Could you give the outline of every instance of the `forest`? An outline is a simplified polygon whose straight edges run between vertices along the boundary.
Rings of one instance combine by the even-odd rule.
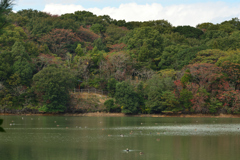
[[[93,111],[108,112],[121,112],[126,114],[179,113],[192,113],[215,114],[224,113],[233,114],[240,113],[240,20],[236,17],[218,24],[206,22],[199,24],[195,27],[189,26],[174,26],[166,20],[159,20],[139,22],[135,21],[116,20],[107,15],[98,16],[88,11],[79,11],[59,16],[31,9],[22,10],[15,13],[11,11],[11,5],[1,5],[0,10],[0,112],[10,112],[14,110],[38,112],[63,113],[71,112],[75,105],[81,106],[81,100],[76,104],[72,103],[74,98],[71,94],[74,88],[94,88],[107,91],[109,99],[104,103],[105,109]],[[77,112],[87,112],[84,110],[77,110]]]

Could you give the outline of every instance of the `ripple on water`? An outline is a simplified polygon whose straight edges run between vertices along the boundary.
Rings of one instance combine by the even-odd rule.
[[[34,130],[59,130],[78,131],[82,131],[86,130],[91,131],[100,131],[105,132],[109,131],[116,132],[115,134],[111,133],[111,137],[117,137],[121,138],[120,134],[124,134],[124,137],[132,136],[137,135],[157,135],[161,136],[166,135],[180,135],[184,136],[191,135],[213,135],[234,134],[240,134],[240,124],[179,124],[177,125],[166,125],[160,126],[162,125],[156,126],[157,125],[149,126],[125,127],[117,127],[103,128],[105,129],[99,128],[70,128],[70,126],[67,130],[64,126],[64,128],[57,127],[45,128],[15,128],[11,127],[9,128],[5,128],[5,130],[23,130],[27,131]],[[105,135],[108,136],[108,133]]]
[[[110,130],[133,130],[138,131],[139,134],[144,133],[142,134],[147,135],[146,133],[150,134],[163,135],[188,135],[214,135],[233,134],[240,134],[240,124],[202,124],[188,125],[178,124],[180,125],[162,126],[152,126],[128,127],[124,127],[110,128]]]

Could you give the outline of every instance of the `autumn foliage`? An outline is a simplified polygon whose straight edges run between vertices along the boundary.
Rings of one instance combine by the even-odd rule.
[[[53,29],[50,33],[43,36],[39,41],[43,44],[47,44],[47,45],[52,53],[57,55],[63,58],[67,51],[66,46],[67,48],[67,45],[77,42],[81,42],[82,41],[76,34],[71,31],[73,30],[63,29]]]
[[[181,79],[174,82],[176,87],[174,92],[176,97],[180,98],[180,95],[184,88],[191,92],[193,96],[190,100],[192,106],[191,110],[195,112],[209,113],[213,102],[213,98],[215,97],[215,103],[217,99],[219,104],[223,104],[222,105],[221,111],[231,113],[235,113],[239,111],[240,107],[240,94],[239,90],[235,90],[235,85],[231,86],[231,82],[227,81],[227,79],[223,73],[230,72],[234,72],[235,70],[231,71],[224,68],[218,67],[212,64],[205,63],[197,64],[188,65],[181,71],[186,73],[181,77]],[[236,74],[232,74],[232,76],[236,76]]]

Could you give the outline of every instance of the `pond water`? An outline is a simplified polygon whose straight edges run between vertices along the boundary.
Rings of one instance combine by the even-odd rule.
[[[132,117],[77,117],[55,116],[0,116],[4,121],[2,126],[7,133],[0,133],[0,159],[3,160],[92,160],[137,160],[141,159],[146,160],[221,160],[236,160],[240,159],[240,119],[236,118],[168,118]],[[128,147],[129,151],[125,151]]]

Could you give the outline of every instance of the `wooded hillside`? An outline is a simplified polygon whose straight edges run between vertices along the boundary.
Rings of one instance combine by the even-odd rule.
[[[219,24],[205,23],[200,24],[195,27],[187,26],[173,26],[166,20],[139,22],[127,22],[123,20],[115,20],[107,15],[99,16],[87,11],[78,11],[72,14],[66,14],[58,16],[31,9],[14,12],[7,8],[0,13],[0,108],[2,112],[8,110],[35,110],[47,112],[65,112],[71,105],[71,97],[69,93],[74,88],[87,88],[92,87],[107,91],[112,99],[105,102],[106,109],[101,111],[122,112],[127,114],[150,113],[160,113],[167,111],[190,113],[240,113],[240,21],[237,17]]]

